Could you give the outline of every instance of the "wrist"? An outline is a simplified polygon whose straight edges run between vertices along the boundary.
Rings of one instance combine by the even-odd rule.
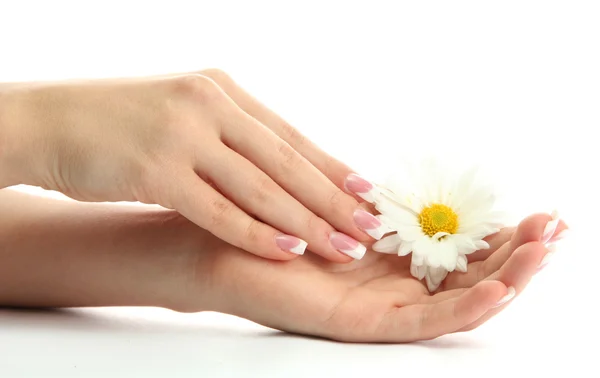
[[[29,164],[31,160],[30,156],[36,152],[31,149],[25,132],[27,123],[26,94],[18,85],[5,85],[0,85],[0,188],[2,188],[14,185],[28,183],[28,173],[30,169]]]

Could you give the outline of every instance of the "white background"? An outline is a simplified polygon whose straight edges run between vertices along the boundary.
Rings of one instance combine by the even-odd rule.
[[[366,176],[377,180],[393,170],[395,156],[433,154],[440,158],[456,158],[482,165],[505,194],[505,207],[518,218],[533,212],[558,210],[574,232],[561,246],[555,260],[504,313],[474,332],[411,345],[348,345],[283,335],[245,321],[216,314],[183,315],[160,309],[95,309],[61,313],[0,310],[0,377],[226,377],[412,375],[484,376],[537,374],[566,372],[594,376],[598,337],[596,276],[600,262],[597,239],[598,220],[598,129],[600,118],[600,9],[597,1],[421,1],[417,2],[351,1],[259,1],[131,2],[1,1],[0,6],[0,81],[25,81],[157,74],[219,67],[230,73],[238,82],[324,148]],[[58,195],[31,188],[21,188],[42,195]]]

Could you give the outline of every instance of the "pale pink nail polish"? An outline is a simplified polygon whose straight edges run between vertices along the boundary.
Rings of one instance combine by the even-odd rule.
[[[556,246],[555,244],[551,244],[547,247],[548,251],[540,263],[537,269],[536,273],[538,273],[548,265],[548,264],[554,256],[556,252]]]
[[[548,242],[549,243],[554,243],[561,240],[565,238],[569,235],[571,231],[568,229],[563,229],[562,231],[552,237]]]
[[[333,247],[339,251],[353,258],[358,260],[362,258],[366,251],[366,247],[354,239],[344,234],[337,232],[332,232],[330,235],[330,242]]]
[[[358,228],[359,228],[372,237],[377,240],[380,240],[385,233],[389,232],[386,226],[382,224],[382,222],[370,213],[361,209],[357,209],[354,213],[354,220]]]
[[[285,251],[291,252],[300,255],[304,253],[308,243],[303,240],[296,237],[289,235],[281,234],[275,237],[277,246]]]
[[[557,227],[560,220],[556,211],[553,211],[551,215],[552,217],[545,227],[542,236],[541,241],[544,245],[545,244],[551,239],[555,232]]]
[[[374,202],[374,195],[375,189],[373,184],[361,177],[355,174],[351,174],[347,176],[344,184],[346,189],[350,192],[355,194],[362,198],[366,201],[370,203]]]
[[[508,291],[506,295],[498,301],[494,307],[494,308],[497,307],[501,306],[510,301],[516,295],[516,291],[514,287],[510,286],[512,287],[508,287]]]

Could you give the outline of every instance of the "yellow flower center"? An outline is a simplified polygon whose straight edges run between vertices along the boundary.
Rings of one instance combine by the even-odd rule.
[[[419,222],[424,233],[430,236],[434,236],[437,232],[445,232],[449,234],[453,234],[457,232],[458,228],[458,215],[449,207],[442,204],[435,204],[424,208],[419,215]]]

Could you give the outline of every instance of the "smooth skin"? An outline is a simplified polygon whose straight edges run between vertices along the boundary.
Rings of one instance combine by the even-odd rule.
[[[211,69],[199,72],[143,78],[0,85],[0,188],[18,184],[27,184],[58,191],[78,201],[137,201],[173,209],[223,241],[262,257],[279,260],[289,260],[299,256],[278,244],[278,236],[289,247],[304,240],[309,250],[333,262],[346,263],[354,260],[331,243],[333,235],[355,243],[373,241],[355,222],[354,214],[359,207],[358,198],[345,190],[344,182],[352,170],[320,149],[284,120],[251,96],[222,71]]]
[[[437,292],[430,294],[424,284],[409,275],[409,257],[398,257],[368,251],[364,258],[350,263],[333,263],[313,254],[289,261],[268,260],[248,253],[219,239],[194,225],[175,211],[133,206],[81,203],[34,197],[7,189],[0,192],[0,305],[43,307],[123,306],[158,306],[182,312],[216,311],[236,315],[279,330],[349,342],[406,342],[430,339],[450,333],[468,331],[481,325],[505,308],[510,301],[497,306],[508,293],[509,287],[515,287],[517,297],[537,272],[550,246],[540,243],[544,228],[551,218],[549,214],[535,214],[526,218],[515,228],[506,228],[486,239],[491,248],[471,254],[467,273],[452,272]],[[561,220],[554,235],[560,234],[567,226]]]

